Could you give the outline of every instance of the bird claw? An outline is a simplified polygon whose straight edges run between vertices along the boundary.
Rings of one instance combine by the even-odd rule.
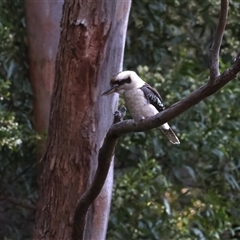
[[[126,107],[124,106],[122,106],[119,110],[115,111],[114,116],[114,123],[115,123],[119,122],[123,120],[126,114]]]

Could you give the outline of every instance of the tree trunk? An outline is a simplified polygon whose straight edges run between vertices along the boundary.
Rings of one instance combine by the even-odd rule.
[[[90,184],[96,168],[98,152],[107,131],[113,120],[113,114],[117,105],[117,96],[113,95],[112,98],[101,98],[101,94],[106,88],[111,77],[122,69],[123,52],[129,11],[131,1],[110,1],[106,0],[96,1],[73,0],[64,2],[62,25],[62,29],[56,65],[56,72],[53,96],[52,100],[50,121],[46,151],[41,161],[39,200],[35,228],[34,239],[54,240],[71,239],[73,224],[74,211],[80,197]],[[103,190],[89,212],[85,239],[100,240],[105,238],[112,188],[112,176],[113,170],[112,167]]]
[[[55,73],[55,63],[57,51],[59,43],[60,33],[60,22],[62,14],[62,1],[55,0],[36,1],[26,0],[25,4],[26,8],[26,12],[28,36],[28,45],[30,69],[30,78],[34,96],[33,106],[34,116],[34,128],[39,133],[46,133],[48,128],[50,111],[50,105],[53,88]]]

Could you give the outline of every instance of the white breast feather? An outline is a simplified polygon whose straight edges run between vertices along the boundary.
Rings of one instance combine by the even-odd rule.
[[[148,103],[141,89],[135,89],[131,90],[126,90],[123,96],[125,100],[126,104],[127,107],[131,114],[133,118],[136,122],[140,121],[142,119],[152,116],[156,115],[158,112],[158,111],[153,105]]]

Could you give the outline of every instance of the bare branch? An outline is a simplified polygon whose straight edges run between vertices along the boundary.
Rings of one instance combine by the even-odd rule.
[[[98,167],[92,183],[90,187],[82,197],[77,205],[74,216],[72,240],[83,239],[87,213],[90,206],[100,192],[105,182],[118,139],[121,135],[132,132],[139,132],[149,130],[158,127],[174,118],[206,98],[216,92],[229,82],[235,78],[240,71],[240,55],[239,53],[233,65],[220,75],[218,63],[219,51],[221,45],[223,33],[225,28],[228,8],[228,0],[221,0],[221,12],[215,38],[213,43],[211,55],[210,77],[210,81],[194,91],[189,95],[162,112],[152,117],[150,117],[136,124],[133,120],[125,120],[112,125],[105,138],[103,145],[99,151],[98,162]]]
[[[232,66],[229,68],[215,79],[215,84],[213,85],[209,82],[205,84],[191,93],[190,95],[184,98],[180,101],[174,104],[165,110],[154,116],[146,119],[137,124],[132,120],[126,120],[122,122],[115,124],[110,128],[109,133],[110,135],[119,136],[126,133],[144,131],[161,126],[162,124],[171,120],[179,115],[206,98],[211,95],[215,93],[225,85],[236,77],[236,76],[240,71],[240,56],[239,54]]]
[[[219,20],[212,46],[210,50],[210,82],[213,83],[217,76],[218,77],[220,75],[219,68],[219,54],[223,36],[226,24],[227,17],[228,11],[228,0],[221,0],[221,7]]]
[[[111,161],[115,151],[115,147],[119,138],[119,137],[113,134],[109,135],[108,133],[101,148],[99,152],[98,159],[98,165],[93,181],[91,185],[84,194],[81,198],[77,205],[74,215],[72,240],[76,240],[83,239],[84,235],[84,230],[86,222],[87,213],[89,208],[92,203],[98,196],[104,184],[110,167]],[[126,112],[126,108],[122,107],[121,109],[115,112],[114,117],[114,124],[120,121],[124,118]]]
[[[104,141],[103,145],[99,151],[98,162],[98,167],[93,181],[90,187],[82,197],[79,202],[75,211],[74,221],[73,240],[83,239],[84,227],[85,227],[86,219],[87,212],[91,204],[96,198],[100,192],[104,184],[105,180],[107,176],[110,165],[115,149],[115,147],[120,136],[126,133],[135,132],[145,131],[154,128],[158,127],[164,123],[174,118],[198,103],[207,97],[215,93],[230,81],[234,79],[240,70],[240,55],[238,55],[235,61],[231,67],[226,70],[226,71],[216,78],[216,83],[213,85],[209,82],[199,88],[191,93],[191,94],[162,112],[152,117],[146,119],[137,124],[132,120],[128,120],[122,121],[112,125],[107,134]]]

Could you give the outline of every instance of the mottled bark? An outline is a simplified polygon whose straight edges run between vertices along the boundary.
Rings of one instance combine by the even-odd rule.
[[[63,2],[56,0],[35,1],[29,0],[25,0],[26,10],[27,25],[28,37],[28,42],[29,60],[30,66],[29,70],[31,83],[34,95],[33,109],[34,113],[34,124],[35,130],[39,133],[45,133],[48,128],[50,110],[50,106],[55,74],[55,61],[59,42],[60,32],[60,22],[62,14],[62,8]]]
[[[96,169],[98,153],[106,133],[113,121],[113,114],[117,105],[117,96],[113,95],[111,99],[101,98],[101,93],[109,83],[109,79],[115,74],[121,70],[127,22],[131,1],[109,1],[105,0],[97,1],[71,0],[64,3],[60,42],[56,65],[56,74],[51,109],[50,121],[46,151],[41,161],[41,169],[39,199],[35,228],[34,239],[54,240],[65,239],[71,239],[73,227],[73,218],[75,209],[80,198],[90,184]],[[88,214],[88,221],[86,230],[85,239],[100,240],[105,238],[111,196],[112,180],[112,167],[103,190]]]

